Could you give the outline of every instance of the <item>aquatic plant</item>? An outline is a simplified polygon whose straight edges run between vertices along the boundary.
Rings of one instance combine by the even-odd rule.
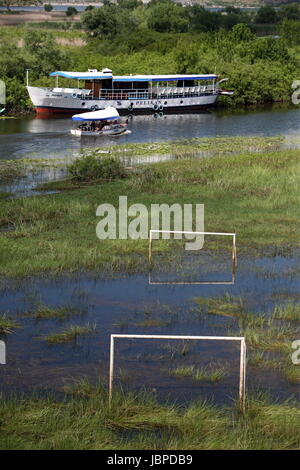
[[[18,323],[14,320],[8,317],[6,313],[2,313],[4,314],[0,314],[0,334],[4,333],[5,334],[12,333],[13,330],[19,327]]]
[[[45,340],[47,343],[52,344],[63,343],[72,341],[76,340],[78,336],[86,335],[92,333],[97,329],[95,324],[90,325],[89,323],[83,326],[81,325],[71,325],[67,327],[62,331],[57,333],[53,333],[43,336],[41,339]]]
[[[280,358],[274,359],[269,359],[266,355],[265,351],[258,351],[254,350],[256,351],[250,351],[250,355],[248,358],[247,363],[249,366],[264,369],[278,369],[281,367],[281,363]]]
[[[228,373],[228,366],[224,365],[225,364],[220,365],[216,364],[210,364],[209,366],[203,367],[195,367],[195,365],[186,365],[175,368],[169,370],[169,374],[178,377],[190,377],[197,381],[204,381],[215,382],[220,380],[225,377]]]
[[[296,321],[300,322],[300,304],[294,303],[290,303],[290,302],[284,305],[277,305],[274,310],[272,316],[273,314],[273,318],[283,320]]]
[[[49,318],[64,319],[78,315],[82,315],[84,312],[70,305],[55,308],[51,308],[45,305],[41,304],[36,308],[34,312],[26,312],[24,315],[27,317],[31,317],[38,320],[43,319],[51,319]]]

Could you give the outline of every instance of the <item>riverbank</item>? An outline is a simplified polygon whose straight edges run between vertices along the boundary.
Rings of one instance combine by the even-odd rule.
[[[61,22],[68,21],[72,23],[75,22],[80,22],[80,15],[76,15],[71,17],[67,17],[64,11],[54,11],[50,12],[36,11],[27,12],[21,11],[23,12],[15,12],[12,14],[8,13],[0,14],[0,27],[5,26],[21,26],[27,24],[32,24],[46,22],[52,23],[53,22]]]
[[[134,450],[138,449],[177,450],[215,450],[227,449],[244,450],[278,450],[299,449],[298,425],[300,414],[299,408],[295,403],[277,404],[269,403],[267,399],[259,396],[250,399],[244,417],[231,409],[216,407],[208,403],[199,401],[185,408],[174,405],[161,405],[150,395],[115,394],[111,409],[108,406],[108,397],[103,387],[93,388],[85,380],[69,389],[67,398],[61,402],[52,397],[42,399],[37,397],[26,400],[1,400],[0,413],[0,449],[45,450],[78,449],[93,450]]]
[[[109,203],[118,208],[119,195],[128,195],[128,205],[142,202],[149,210],[151,204],[199,203],[205,204],[205,231],[237,233],[238,249],[244,248],[252,254],[269,246],[276,250],[299,246],[298,214],[299,188],[297,182],[299,171],[299,150],[279,150],[260,153],[240,152],[233,155],[219,155],[209,158],[192,158],[189,153],[185,159],[183,152],[174,160],[143,166],[142,170],[130,172],[123,179],[106,182],[79,183],[67,182],[53,183],[45,189],[65,190],[60,193],[28,198],[0,200],[0,228],[10,226],[12,230],[0,233],[1,246],[0,251],[2,261],[0,271],[1,276],[17,277],[66,271],[73,272],[79,270],[104,270],[134,272],[147,270],[148,240],[98,240],[96,236],[96,226],[99,220],[96,216],[96,208],[103,203]],[[165,242],[161,250],[169,250],[170,246]],[[218,246],[209,244],[214,250]]]

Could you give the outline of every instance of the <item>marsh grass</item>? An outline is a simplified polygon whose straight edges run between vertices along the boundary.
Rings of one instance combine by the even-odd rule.
[[[291,347],[291,341],[297,333],[297,329],[293,328],[289,325],[281,325],[277,326],[268,326],[265,328],[247,326],[239,331],[245,337],[247,345],[255,349],[259,349],[267,351],[283,351],[281,352],[289,351]]]
[[[22,162],[14,160],[0,160],[0,183],[2,184],[6,184],[11,183],[25,176],[26,174],[25,168]]]
[[[190,377],[197,381],[203,381],[216,382],[224,378],[228,373],[228,368],[224,365],[215,365],[211,364],[210,366],[197,368],[193,365],[182,366],[169,370],[169,374],[176,377]]]
[[[264,450],[299,449],[299,439],[298,426],[300,415],[299,407],[294,402],[273,403],[260,395],[248,398],[245,415],[240,415],[235,408],[217,407],[208,402],[199,400],[184,407],[172,404],[160,404],[150,393],[126,394],[115,391],[110,409],[108,405],[107,391],[102,386],[92,387],[85,380],[68,388],[66,397],[61,402],[50,396],[42,398],[36,397],[2,399],[0,406],[0,449],[71,449],[126,450],[141,449],[181,450],[222,449],[245,450],[251,449]]]
[[[271,359],[267,358],[265,352],[263,351],[251,351],[250,356],[247,361],[248,366],[264,369],[278,369],[282,366],[281,365],[279,361],[275,359]]]
[[[84,312],[78,309],[68,305],[60,307],[54,308],[47,307],[46,305],[39,305],[34,312],[27,312],[23,315],[26,317],[30,317],[38,320],[55,318],[53,319],[65,319],[74,316],[82,315]]]
[[[178,322],[178,308],[175,306],[171,306],[163,303],[159,302],[149,303],[144,305],[141,311],[136,311],[134,315],[134,319],[133,324],[138,327],[153,327],[168,326]]]
[[[163,350],[167,351],[167,355],[169,355],[170,359],[170,360],[174,360],[176,358],[180,357],[184,357],[188,355],[190,351],[190,347],[187,341],[183,341],[178,344],[174,344],[174,342],[170,343],[163,344],[162,347]]]
[[[89,152],[97,151],[99,155],[108,154],[115,157],[121,156],[124,158],[164,155],[171,155],[175,158],[187,158],[210,154],[214,155],[247,151],[256,152],[262,152],[278,150],[284,141],[284,137],[280,136],[268,137],[224,137],[204,138],[182,139],[172,141],[117,145],[106,148],[97,149]]]
[[[154,319],[149,318],[149,319],[142,320],[135,323],[134,324],[135,326],[140,327],[145,327],[143,328],[152,327],[158,327],[167,326],[171,324],[171,322],[166,320],[161,320],[153,318]]]
[[[59,273],[66,270],[72,272],[82,269],[88,270],[140,272],[148,269],[148,240],[99,240],[94,233],[99,220],[96,216],[96,207],[104,202],[118,206],[118,195],[124,194],[128,195],[128,205],[138,202],[149,208],[152,203],[163,204],[205,202],[206,229],[210,231],[237,231],[239,247],[258,250],[266,246],[285,247],[288,239],[289,247],[299,245],[297,212],[299,196],[297,181],[299,154],[297,150],[282,151],[254,154],[246,153],[202,159],[181,159],[151,165],[162,176],[152,182],[148,189],[137,191],[132,177],[60,193],[19,199],[0,200],[0,225],[8,223],[21,228],[13,232],[0,233],[0,254],[1,258],[0,275],[19,277],[46,272]],[[166,242],[162,248],[166,253],[172,249]],[[216,245],[212,249],[219,250],[220,246]]]
[[[10,318],[4,313],[5,314],[0,314],[0,334],[8,334],[13,332],[13,330],[20,327],[16,321]]]
[[[276,306],[273,312],[273,318],[283,320],[296,321],[300,322],[300,304],[294,303],[288,303],[285,305],[280,305]]]
[[[240,297],[234,297],[227,293],[222,296],[216,298],[212,298],[196,297],[191,300],[196,303],[201,313],[205,311],[209,315],[218,315],[230,317],[238,317],[242,315],[244,311],[244,300]]]
[[[7,198],[12,196],[12,193],[5,191],[0,191],[0,199],[7,199]]]
[[[282,373],[284,377],[289,383],[300,384],[300,369],[299,364],[293,364],[290,359],[290,360],[285,362],[283,365],[282,369]]]
[[[283,356],[282,354],[278,357],[270,359],[267,355],[265,351],[251,351],[250,356],[247,361],[248,366],[249,366],[261,369],[269,369],[278,370],[287,382],[294,384],[300,383],[300,370],[299,365],[292,363],[291,356],[291,351],[285,350]]]
[[[50,344],[55,344],[69,342],[76,341],[77,337],[90,334],[96,330],[96,324],[90,325],[89,323],[83,326],[79,325],[71,325],[64,329],[62,332],[49,334],[42,337],[43,340]]]
[[[232,322],[228,323],[226,327],[229,335],[236,335],[245,336],[247,346],[253,349],[259,349],[265,351],[278,351],[285,352],[290,350],[291,341],[297,336],[299,329],[295,322],[299,320],[299,304],[289,303],[285,305],[277,305],[272,312],[254,313],[246,311],[246,303],[244,299],[240,297],[235,297],[227,293],[220,297],[208,298],[199,297],[191,299],[196,305],[196,313],[211,315],[218,315],[231,318]],[[252,358],[253,364],[263,367],[271,366],[272,362],[266,361],[257,353],[256,359]]]

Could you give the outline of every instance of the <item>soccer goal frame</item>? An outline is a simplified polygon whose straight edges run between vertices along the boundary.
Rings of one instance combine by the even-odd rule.
[[[227,341],[240,342],[240,355],[239,378],[239,399],[240,409],[243,413],[245,409],[245,405],[246,373],[246,346],[245,337],[208,336],[194,336],[172,335],[147,335],[125,334],[112,334],[110,337],[110,347],[109,370],[109,406],[111,406],[113,390],[114,373],[115,351],[115,339],[145,339],[174,340],[197,340],[220,341]]]
[[[211,232],[189,231],[161,230],[151,229],[149,236],[149,252],[148,256],[149,266],[149,275],[148,279],[150,284],[155,285],[185,285],[230,285],[234,284],[235,280],[235,276],[237,264],[236,234],[237,233]],[[231,272],[232,276],[231,281],[156,281],[152,279],[152,248],[153,234],[155,233],[163,233],[189,235],[197,235],[226,236],[232,237],[232,270]]]

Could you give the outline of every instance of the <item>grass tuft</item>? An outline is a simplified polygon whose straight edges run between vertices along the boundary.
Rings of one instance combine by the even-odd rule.
[[[216,382],[224,378],[228,374],[228,369],[224,365],[220,366],[215,366],[211,365],[206,367],[197,368],[193,365],[188,366],[183,366],[173,369],[169,369],[169,374],[176,377],[190,377],[198,381],[203,381]]]
[[[96,329],[96,325],[94,324],[92,325],[88,324],[84,326],[72,325],[64,329],[62,332],[49,334],[41,338],[50,344],[55,344],[76,341],[77,337],[80,336],[89,334],[93,333]]]
[[[19,326],[16,321],[10,318],[4,313],[5,314],[0,315],[0,334],[2,333],[7,334],[12,333],[13,330],[19,327]]]
[[[44,305],[39,305],[35,311],[31,313],[32,312],[26,312],[25,315],[27,317],[31,317],[38,320],[55,318],[56,319],[65,319],[74,316],[78,315],[82,315],[83,312],[80,310],[71,306],[66,306],[55,308],[51,308]]]

